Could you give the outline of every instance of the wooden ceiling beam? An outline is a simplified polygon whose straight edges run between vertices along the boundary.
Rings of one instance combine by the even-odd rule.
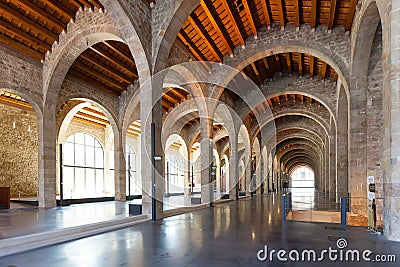
[[[95,122],[91,120],[75,116],[74,115],[73,120],[75,120],[81,122],[86,123],[97,126],[102,128],[106,128],[106,125],[105,125],[101,123]]]
[[[101,52],[100,50],[95,48],[92,46],[90,49],[104,58],[109,61],[113,64],[125,71],[129,73],[129,75],[133,76],[136,78],[138,77],[136,73],[135,73],[130,69],[126,67],[126,65],[118,61],[114,56],[103,50]]]
[[[188,97],[183,94],[178,91],[180,90],[172,89],[170,90],[168,91],[170,92],[176,96],[180,98],[178,99],[184,100]]]
[[[109,121],[105,119],[85,113],[81,111],[78,111],[76,114],[96,121],[107,125],[108,123],[109,125]]]
[[[276,54],[274,55],[275,61],[279,71],[282,71],[282,68],[280,60],[279,54]]]
[[[39,52],[14,40],[2,34],[0,34],[0,42],[1,42],[17,50],[26,54],[27,55],[40,60],[44,58],[44,54],[42,54]]]
[[[102,70],[107,72],[113,76],[117,77],[119,79],[124,81],[128,83],[133,83],[134,78],[133,78],[126,76],[120,72],[117,72],[109,67],[105,67],[107,66],[102,62],[99,60],[86,54],[82,53],[79,57],[89,62]]]
[[[258,33],[254,20],[253,16],[248,3],[247,0],[242,0],[243,5],[246,13],[246,15],[248,19],[253,35],[257,35]]]
[[[291,59],[291,53],[289,52],[287,53],[285,53],[286,58],[288,67],[289,74],[292,74],[292,70]]]
[[[314,29],[316,28],[317,18],[317,12],[318,0],[311,0],[311,28]]]
[[[330,12],[328,22],[328,30],[332,30],[332,29],[334,25],[335,16],[336,10],[337,0],[331,0],[330,3]]]
[[[193,54],[199,61],[208,61],[208,60],[201,52],[198,48],[191,40],[184,31],[185,30],[181,29],[178,34],[178,36],[181,40],[189,49]]]
[[[264,12],[265,21],[266,25],[271,25],[271,19],[267,3],[267,0],[261,0],[262,8],[263,14]]]
[[[88,8],[92,8],[93,6],[93,4],[88,0],[80,0],[80,3],[81,1],[84,5],[85,6]]]
[[[70,68],[69,72],[71,75],[76,77],[101,90],[105,92],[113,95],[120,96],[120,93],[115,91],[111,89],[105,85],[94,79],[84,75],[76,70],[72,68]]]
[[[253,71],[256,75],[257,81],[258,79],[259,84],[262,84],[263,82],[260,75],[259,71],[257,69],[256,65],[253,63],[255,62],[251,63],[251,68],[252,66]]]
[[[165,92],[162,96],[163,101],[166,100],[174,106],[180,103],[179,102],[177,99],[175,99],[166,93]]]
[[[217,60],[217,61],[222,62],[223,55],[221,53],[216,45],[212,39],[209,35],[207,31],[204,27],[201,22],[193,12],[188,18],[188,20],[192,25],[201,38],[211,50]]]
[[[24,31],[19,28],[14,26],[10,23],[7,23],[2,20],[0,20],[0,29],[2,29],[7,32],[10,36],[14,36],[15,35],[24,40],[25,42],[30,43],[35,46],[35,50],[37,50],[41,48],[46,51],[50,50],[51,46],[51,45],[44,42],[39,39],[38,39]]]
[[[284,16],[282,0],[276,0],[278,10],[279,20],[281,28],[285,26],[285,16]],[[298,0],[294,0],[296,1]]]
[[[34,13],[35,15],[39,17],[47,23],[48,23],[52,26],[57,28],[58,31],[63,31],[61,30],[65,29],[65,25],[59,21],[55,19],[49,14],[44,11],[32,2],[33,1],[27,0],[10,0],[10,2],[16,6],[22,5],[22,6],[30,12]]]
[[[315,65],[315,57],[311,55],[310,58],[310,76],[313,77],[314,77]]]
[[[69,2],[73,4],[75,7],[79,8],[83,7],[81,3],[77,0],[69,0]]]
[[[141,133],[140,127],[139,129],[135,127],[132,127],[131,124],[128,128],[128,130],[129,130],[134,133],[138,134],[142,134]]]
[[[19,21],[24,24],[32,30],[47,37],[48,38],[53,41],[58,39],[58,35],[46,29],[40,25],[18,12],[12,9],[7,5],[1,2],[0,3],[0,14],[5,13],[12,17],[16,20]]]
[[[111,85],[116,88],[117,88],[122,91],[126,89],[124,86],[112,79],[108,77],[103,74],[98,72],[79,62],[75,62],[74,65],[74,66],[83,71],[95,77],[101,81],[102,81]]]
[[[99,111],[93,109],[89,107],[85,107],[81,109],[91,113],[101,116],[108,118],[107,117],[104,113],[103,113]]]
[[[321,73],[321,78],[324,79],[326,78],[327,67],[327,63],[323,62]]]
[[[270,68],[267,60],[264,56],[263,61],[264,67],[265,67],[267,71],[269,76],[271,75],[271,73]]]
[[[298,59],[299,75],[302,76],[303,76],[303,57],[302,53],[298,53]]]
[[[58,1],[48,0],[40,0],[43,2],[51,8],[55,10],[55,11],[63,16],[68,18],[69,19],[74,18],[74,14],[58,3]]]
[[[230,54],[234,53],[233,52],[234,46],[232,42],[231,41],[230,37],[225,28],[211,1],[209,0],[202,0],[200,3],[202,7],[208,18],[217,32],[222,41]]]
[[[113,52],[117,53],[120,56],[125,60],[129,62],[130,62],[133,67],[136,66],[136,65],[133,59],[130,55],[127,54],[119,48],[116,47],[110,43],[106,41],[101,42],[113,51]]]
[[[298,29],[301,25],[301,16],[299,0],[293,0],[293,2],[295,10],[295,24]]]
[[[98,8],[98,9],[103,8],[102,4],[97,0],[90,0],[93,4],[94,6]]]
[[[351,2],[348,10],[347,17],[346,21],[345,28],[346,31],[350,31],[351,29],[352,24],[354,17],[356,9],[356,6],[358,2],[358,0],[351,0]]]
[[[221,0],[221,2],[228,15],[230,21],[231,21],[234,28],[234,30],[237,35],[239,39],[240,44],[245,44],[245,41],[237,24],[230,8],[227,2],[227,0]]]

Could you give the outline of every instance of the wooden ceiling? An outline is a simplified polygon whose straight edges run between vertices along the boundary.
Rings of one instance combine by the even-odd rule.
[[[99,43],[98,43],[87,49],[78,57],[70,68],[69,73],[88,82],[97,88],[112,94],[119,95],[130,85],[134,83],[138,76],[134,60],[127,45],[121,42],[115,41],[104,41]]]
[[[103,8],[99,0],[0,0],[0,42],[1,42],[27,55],[43,61],[46,52],[51,49],[52,44],[57,41],[60,33],[67,28],[69,21],[74,18],[79,8]],[[96,44],[82,53],[72,66],[69,73],[88,82],[97,88],[112,94],[118,95],[137,79],[138,75],[134,60],[127,45],[123,43],[114,41],[109,41]]]
[[[39,59],[43,59],[46,52],[50,49],[52,44],[57,40],[60,33],[65,30],[68,23],[75,15],[80,7],[96,8],[103,8],[99,0],[9,0],[0,0],[0,41],[15,48],[20,51],[33,57]]]
[[[267,78],[272,78],[275,73],[284,73],[291,75],[295,73],[301,76],[308,75],[311,77],[319,77],[322,79],[330,78],[335,81],[338,79],[338,75],[332,67],[320,59],[310,55],[301,53],[283,53],[270,56],[259,60],[247,66],[243,69],[244,74],[251,78],[256,84],[262,84]]]
[[[163,93],[162,100],[162,107],[163,113],[166,113],[170,111],[179,104],[187,99],[189,94],[187,91],[181,89],[173,88],[168,88],[168,92]]]
[[[300,94],[283,94],[281,95],[275,96],[266,100],[266,102],[264,102],[257,106],[254,110],[249,113],[248,117],[255,117],[255,113],[261,114],[265,114],[265,111],[269,109],[272,110],[277,106],[283,104],[285,104],[289,102],[294,103],[300,103],[304,105],[309,104],[307,105],[311,105],[314,104],[320,107],[323,105],[318,101],[316,100],[311,97]]]
[[[245,44],[245,40],[250,36],[257,36],[259,30],[264,26],[268,26],[274,23],[279,23],[282,27],[287,23],[293,24],[299,27],[303,24],[309,24],[313,29],[319,25],[324,25],[329,29],[336,27],[344,27],[345,31],[350,31],[354,16],[357,0],[202,0],[201,3],[187,19],[179,33],[178,36],[189,48],[198,60],[221,62],[223,57],[228,54],[233,54],[233,51],[236,46]]]

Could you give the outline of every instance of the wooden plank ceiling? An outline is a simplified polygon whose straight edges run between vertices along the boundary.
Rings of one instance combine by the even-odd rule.
[[[252,63],[244,68],[243,72],[257,84],[262,84],[267,79],[273,77],[275,73],[285,73],[289,75],[295,74],[301,76],[308,75],[311,77],[320,77],[321,79],[332,78],[335,82],[338,78],[338,75],[332,67],[323,61],[311,55],[300,53],[293,53],[285,53],[269,56]]]
[[[289,102],[294,103],[300,103],[303,105],[309,105],[314,104],[319,106],[320,107],[323,105],[318,101],[311,97],[300,94],[283,94],[281,95],[275,96],[268,99],[264,102],[257,106],[254,110],[250,112],[248,116],[252,118],[254,117],[255,119],[255,113],[262,114],[260,115],[265,114],[265,111],[269,109],[272,110],[278,106],[282,104],[285,104]]]
[[[299,27],[303,24],[307,24],[314,28],[320,25],[324,25],[330,30],[336,27],[344,27],[345,31],[349,31],[353,21],[357,0],[202,0],[200,5],[193,11],[184,24],[177,37],[188,47],[198,60],[207,61],[221,62],[224,56],[228,55],[233,53],[235,47],[245,44],[245,40],[251,36],[257,36],[258,32],[262,27],[269,26],[273,23],[277,23],[283,26],[287,23],[293,24]],[[315,69],[316,73],[325,73],[326,77],[334,78],[336,74],[330,73],[330,69],[324,70],[325,66],[316,60]],[[303,64],[307,64],[308,57],[298,59],[301,61],[306,60]],[[296,55],[290,55],[291,60],[296,59]],[[255,66],[256,72],[260,62]]]
[[[0,0],[0,42],[9,46],[24,54],[30,56],[39,60],[43,60],[46,52],[51,49],[51,45],[57,40],[60,33],[67,28],[68,22],[75,17],[75,15],[79,8],[103,8],[99,0]],[[88,82],[93,86],[108,93],[118,95],[137,79],[137,70],[128,46],[124,43],[112,41],[108,41],[94,45],[79,56],[70,69],[69,73]]]
[[[90,107],[86,107],[82,109],[74,116],[74,120],[94,125],[103,128],[110,124],[110,123],[106,115],[99,109],[93,105]],[[163,94],[162,103],[162,108],[163,112],[167,112],[171,110],[176,106],[183,101],[187,99],[188,93],[181,89],[170,88],[167,92]],[[6,91],[0,91],[0,103],[7,105],[12,106],[26,110],[33,111],[32,106],[25,100],[17,95],[11,93]],[[136,121],[129,126],[128,133],[137,137],[140,133],[140,121]],[[198,120],[198,114],[189,114],[181,118],[190,124],[194,124],[194,120]]]

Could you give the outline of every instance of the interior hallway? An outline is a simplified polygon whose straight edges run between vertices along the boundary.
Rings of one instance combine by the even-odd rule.
[[[281,207],[280,194],[276,193],[241,200],[181,215],[170,217],[159,221],[140,224],[135,226],[66,243],[0,258],[0,266],[34,267],[39,266],[138,266],[291,266],[295,263],[281,263],[276,260],[272,262],[259,262],[256,253],[266,245],[271,249],[314,249],[318,251],[330,247],[336,248],[336,238],[345,237],[348,241],[350,249],[369,249],[376,253],[400,255],[400,247],[399,243],[388,241],[381,236],[370,233],[364,228],[348,227],[345,231],[325,229],[328,224],[316,224],[296,222],[287,222],[282,224],[280,211]],[[351,266],[396,266],[396,263],[367,264],[363,262],[351,263]],[[344,266],[344,262],[326,262],[323,266]],[[303,263],[308,267],[311,263]],[[302,262],[295,265],[302,266]]]

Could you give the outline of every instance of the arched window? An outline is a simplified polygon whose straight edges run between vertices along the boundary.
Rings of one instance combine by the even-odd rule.
[[[127,193],[126,191],[127,196],[134,195],[141,195],[141,188],[139,184],[137,183],[136,174],[136,154],[132,147],[128,144],[126,144],[125,158],[126,162],[126,174],[127,184],[126,182]]]
[[[70,136],[65,143],[64,147],[63,168],[63,189],[65,199],[72,199],[96,197],[101,197],[105,196],[104,179],[104,151],[99,141],[94,137],[85,133],[77,133]]]
[[[184,189],[184,175],[182,170],[184,169],[183,166],[179,167],[179,163],[177,159],[174,155],[170,154],[167,154],[166,156],[165,169],[166,167],[165,191],[167,194],[174,193],[183,193]],[[182,164],[184,164],[183,161]]]
[[[291,177],[292,177],[292,188],[314,188],[315,186],[314,177],[314,173],[310,168],[306,167],[300,167],[294,171]]]
[[[137,179],[136,174],[137,170],[136,165],[136,153],[132,147],[128,144],[127,143],[125,148],[126,176],[126,194],[127,196],[136,195],[140,195],[142,194],[141,189],[141,187]],[[109,154],[110,160],[109,158],[110,164],[110,174],[113,178],[115,169],[114,164],[114,146],[112,146],[112,147]]]

